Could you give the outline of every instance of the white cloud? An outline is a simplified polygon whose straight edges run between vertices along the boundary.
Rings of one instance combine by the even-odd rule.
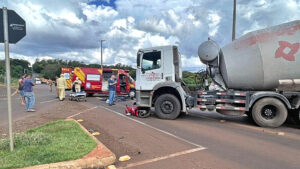
[[[168,1],[154,0],[145,0],[141,1],[133,0],[115,0],[116,8],[102,5],[98,6],[88,4],[89,0],[45,0],[41,1],[31,0],[16,0],[8,2],[8,7],[17,11],[27,21],[27,36],[16,45],[11,45],[11,56],[17,58],[23,58],[27,60],[33,61],[37,58],[43,59],[55,58],[82,61],[88,63],[100,63],[100,39],[105,39],[104,46],[104,64],[111,64],[122,63],[135,66],[137,49],[160,45],[178,45],[183,56],[183,66],[186,68],[196,68],[202,66],[197,56],[197,49],[200,43],[204,41],[210,36],[222,46],[231,41],[232,12],[232,0],[212,1],[184,0],[172,0]],[[239,0],[237,8],[237,37],[247,32],[268,26],[274,25],[300,18],[300,2],[297,0],[275,1],[271,0]],[[104,0],[108,3],[112,3],[112,1]]]
[[[218,31],[219,27],[219,25],[221,18],[216,11],[210,11],[208,15],[209,25],[209,36],[213,37],[214,36],[215,36]]]

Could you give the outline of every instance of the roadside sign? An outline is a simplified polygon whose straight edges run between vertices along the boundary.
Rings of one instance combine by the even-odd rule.
[[[7,10],[8,20],[8,29],[9,43],[15,44],[16,43],[23,38],[26,34],[26,22],[13,10]],[[3,15],[3,10],[1,7],[0,12],[0,43],[4,43],[4,34]]]
[[[9,47],[9,43],[13,43],[14,44],[16,43],[23,38],[26,34],[26,24],[24,20],[14,11],[13,10],[9,10],[5,7],[3,7],[0,11],[0,43],[4,43],[5,54],[6,76],[7,80],[6,81],[7,92],[8,114],[9,135],[10,145],[10,150],[13,151],[14,149],[13,135],[12,128],[12,114],[11,95],[11,79],[10,66]]]

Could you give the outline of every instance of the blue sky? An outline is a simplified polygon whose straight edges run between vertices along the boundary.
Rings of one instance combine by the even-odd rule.
[[[7,1],[2,1],[8,3],[8,7],[16,11],[26,20],[27,26],[27,36],[15,45],[11,45],[11,57],[25,59],[33,62],[37,59],[52,59],[75,60],[81,61],[87,63],[100,63],[100,39],[105,39],[104,46],[104,64],[113,64],[120,63],[135,66],[137,49],[163,45],[178,45],[182,56],[182,60],[184,69],[196,71],[203,65],[200,61],[197,55],[198,46],[209,37],[214,40],[221,46],[223,46],[231,42],[232,19],[232,6],[233,0],[144,0],[65,0],[19,0]],[[247,32],[299,19],[300,17],[300,0],[237,0],[237,37],[241,36]],[[1,52],[0,59],[4,59],[3,47],[0,47]]]
[[[91,5],[101,6],[101,5],[105,6],[109,6],[115,9],[116,9],[116,6],[115,1],[117,0],[92,0],[87,3]]]

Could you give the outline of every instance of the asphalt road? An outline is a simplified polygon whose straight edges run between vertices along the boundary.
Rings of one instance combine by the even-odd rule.
[[[43,85],[38,85],[34,86],[34,91],[36,98],[36,102],[35,107],[38,111],[38,109],[42,109],[45,104],[48,104],[55,100],[56,98],[55,92],[55,88],[53,86],[53,92],[51,93],[49,92],[48,87],[49,86]],[[16,94],[12,96],[12,116],[14,120],[16,120],[24,118],[30,114],[31,113],[26,112],[26,108],[25,106],[20,104],[20,96],[17,92]],[[2,86],[0,88],[0,93],[2,93],[2,94],[0,98],[0,124],[6,124],[8,121],[7,99],[6,96],[6,88]],[[17,90],[16,89],[12,89],[12,93],[13,93]]]
[[[145,119],[134,117],[124,117],[124,108],[126,104],[130,104],[130,101],[124,102],[119,102],[114,106],[110,107],[103,101],[99,102],[100,98],[89,98],[88,104],[92,106],[98,106],[102,109],[111,110],[100,115],[96,114],[90,116],[89,121],[93,123],[100,122],[97,126],[90,125],[88,121],[85,126],[99,128],[99,130],[109,131],[109,136],[115,139],[124,136],[120,132],[121,129],[131,137],[127,143],[130,149],[142,151],[147,151],[145,157],[131,153],[134,157],[140,159],[131,163],[117,163],[117,167],[142,168],[168,168],[172,169],[191,168],[268,168],[277,169],[300,168],[300,131],[299,127],[285,125],[275,129],[264,128],[258,127],[249,120],[247,116],[239,117],[226,117],[216,113],[206,112],[201,112],[196,109],[191,110],[189,115],[183,116],[176,120],[161,120],[154,116]],[[99,139],[107,144],[114,152],[125,151],[110,144],[111,140],[106,140],[100,137]],[[148,130],[153,130],[158,135],[153,141],[153,135],[148,136]],[[188,153],[184,151],[196,150],[198,147],[202,150]],[[161,135],[168,136],[170,140],[163,140]],[[151,157],[147,156],[151,151],[155,154]],[[115,122],[109,123],[110,120],[118,118]],[[154,151],[158,146],[161,151],[157,152]],[[88,117],[88,113],[79,118]],[[133,166],[139,163],[144,163],[135,167]],[[177,156],[173,154],[176,153],[183,154]],[[124,128],[130,128],[131,130],[124,130]],[[182,149],[181,146],[190,146],[186,147]],[[162,157],[161,161],[156,159]],[[119,129],[116,132],[113,128]],[[100,124],[105,117],[105,120]],[[144,146],[148,147],[149,151]],[[148,143],[144,145],[143,142]]]
[[[83,119],[82,123],[89,131],[99,131],[100,135],[96,137],[102,142],[119,157],[123,155],[128,155],[133,158],[127,162],[116,162],[117,168],[155,169],[160,168],[167,169],[218,168],[222,169],[226,168],[230,169],[235,168],[291,169],[300,167],[300,131],[299,127],[285,125],[275,129],[262,128],[255,125],[245,116],[241,117],[227,117],[214,113],[192,110],[189,115],[183,116],[175,120],[161,120],[154,116],[145,119],[124,115],[124,109],[126,104],[131,104],[132,101],[117,102],[115,106],[108,106],[102,98],[96,97],[90,97],[87,102],[70,102],[72,101],[58,102],[55,98],[54,92],[50,95],[46,86],[43,85],[34,87],[37,98],[37,110],[41,110],[48,106],[53,109],[47,111],[49,115],[39,114],[39,111],[35,114],[40,117],[35,119],[31,113],[30,120],[41,120],[46,117],[50,120],[71,116],[76,119]],[[16,96],[14,98],[13,118],[28,120],[28,116],[23,106],[20,106]],[[5,114],[5,100],[1,100],[0,105],[0,125],[5,123]],[[61,111],[58,113],[53,113],[53,111]]]

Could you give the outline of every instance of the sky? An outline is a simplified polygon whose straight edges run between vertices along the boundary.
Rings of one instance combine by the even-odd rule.
[[[81,61],[85,63],[100,63],[100,40],[104,38],[103,59],[104,64],[113,64],[120,63],[133,66],[136,66],[136,56],[138,49],[164,45],[178,45],[181,54],[184,70],[196,71],[203,65],[200,61],[197,55],[198,46],[209,37],[215,41],[221,46],[223,46],[231,42],[232,20],[232,8],[233,0],[0,0],[2,6],[6,6],[10,9],[15,10],[21,17],[25,19],[27,28],[27,35],[20,41],[16,44],[10,45],[10,58],[26,59],[32,63],[37,59],[53,59],[74,60]],[[300,0],[237,0],[237,14],[236,37],[240,37],[247,32],[291,21],[300,19]],[[2,43],[0,46],[0,59],[4,59],[4,47]]]

